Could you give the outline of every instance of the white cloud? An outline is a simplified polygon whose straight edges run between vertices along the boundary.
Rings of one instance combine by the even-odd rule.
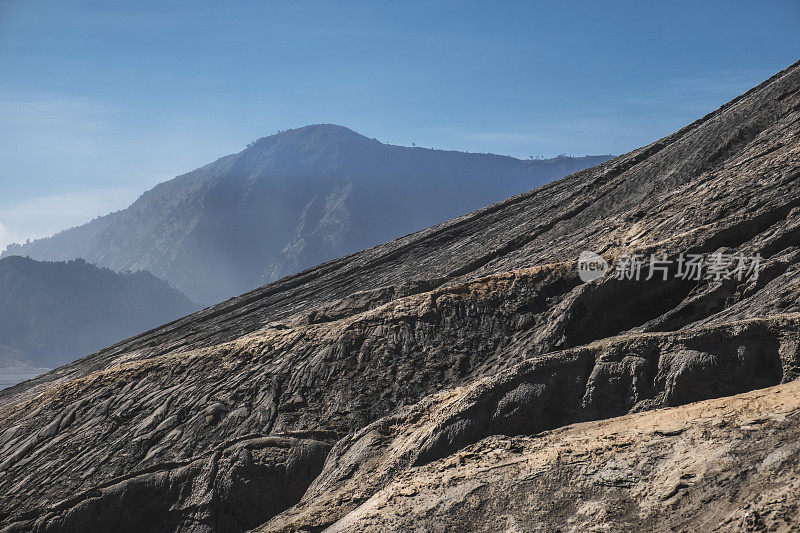
[[[130,188],[116,188],[112,189],[97,189],[79,192],[44,196],[30,199],[9,207],[0,208],[0,252],[10,243],[53,235],[59,231],[85,223],[97,216],[106,214],[126,207],[132,203],[141,191]]]

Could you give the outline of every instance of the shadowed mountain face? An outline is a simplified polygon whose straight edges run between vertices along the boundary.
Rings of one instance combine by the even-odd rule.
[[[325,261],[416,231],[609,159],[608,155],[526,161],[488,154],[473,154],[386,145],[339,126],[317,124],[260,139],[243,151],[154,187],[128,208],[32,244],[10,246],[6,254],[27,255],[35,259],[63,260],[81,257],[89,261],[119,271],[142,269],[152,272],[200,303],[210,304]]]
[[[792,382],[800,373],[800,63],[795,64],[742,96],[668,137],[595,167],[442,224],[290,276],[104,350],[0,393],[0,519],[11,531],[118,530],[210,531],[435,530],[627,529],[643,519],[656,530],[682,530],[729,524],[795,526],[800,395]],[[619,279],[611,273],[584,284],[576,271],[578,255],[589,249],[617,267],[622,255],[739,253],[763,258],[757,275],[687,279],[670,270],[666,278]],[[763,391],[695,408],[686,404],[756,390]]]
[[[187,297],[147,272],[121,274],[88,264],[81,260],[66,262],[38,262],[24,257],[13,256],[0,259],[0,347],[8,360],[6,366],[12,369],[11,360],[41,367],[54,367],[65,363],[132,335],[186,315],[198,308]]]

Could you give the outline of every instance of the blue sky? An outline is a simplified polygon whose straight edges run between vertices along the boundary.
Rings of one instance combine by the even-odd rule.
[[[546,2],[488,2],[412,1],[395,2],[39,1],[0,0],[0,250],[10,241],[45,235],[127,205],[150,186],[244,147],[249,141],[276,131],[312,123],[338,123],[385,142],[513,155],[517,157],[622,153],[670,133],[800,59],[800,1]]]

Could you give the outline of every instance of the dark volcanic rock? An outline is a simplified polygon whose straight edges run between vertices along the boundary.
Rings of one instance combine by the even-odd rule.
[[[532,435],[571,424],[736,394],[793,380],[800,370],[796,272],[800,259],[796,214],[800,203],[800,67],[796,64],[730,103],[672,135],[612,161],[443,224],[291,276],[105,350],[0,394],[0,490],[4,491],[0,520],[14,528],[61,528],[64,523],[89,524],[97,509],[119,506],[128,480],[137,479],[134,507],[157,506],[158,526],[172,530],[318,530],[339,521],[337,528],[416,526],[389,518],[399,507],[371,505],[387,493],[438,500],[413,477],[462,456],[464,447],[480,455],[476,483],[492,468],[485,442],[509,442],[499,436]],[[614,263],[622,254],[738,252],[763,256],[761,272],[738,279],[621,281],[609,274],[591,283],[580,283],[575,261],[582,250],[593,250]],[[302,439],[280,453],[272,443],[252,468],[245,466],[256,447],[274,437]],[[603,465],[596,478],[621,485],[632,468]],[[116,528],[146,527],[151,515],[135,513],[115,522]],[[502,493],[478,491],[486,508],[503,508]],[[473,489],[461,486],[440,505],[454,505]],[[488,529],[501,518],[475,516],[472,527]],[[420,527],[447,528],[447,511],[433,524],[418,518]],[[253,450],[232,452],[231,443],[252,440]],[[296,473],[291,481],[272,475],[281,468]],[[454,511],[451,526],[458,530],[465,515]],[[393,481],[408,479],[407,493]],[[636,516],[629,499],[623,514]],[[508,480],[495,486],[519,488]],[[748,458],[757,455],[747,440]]]
[[[165,464],[135,472],[62,501],[32,523],[14,525],[8,530],[71,531],[149,531],[206,530],[240,531],[252,528],[298,501],[311,481],[319,474],[330,445],[314,440],[272,436],[240,439],[203,458]]]

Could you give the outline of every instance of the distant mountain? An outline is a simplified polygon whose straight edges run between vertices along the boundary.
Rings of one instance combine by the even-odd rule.
[[[162,278],[197,301],[207,305],[306,268],[415,231],[608,160],[610,156],[565,157],[543,160],[521,160],[509,157],[387,145],[336,125],[315,125],[292,130],[258,140],[244,150],[159,185],[144,194],[128,208],[48,238],[21,245],[11,245],[4,255],[24,255],[43,260],[65,260],[79,257],[118,271],[145,269]]]
[[[78,260],[67,262],[40,262],[27,258],[13,256],[0,259],[0,372],[24,370],[33,367],[52,367],[68,362],[120,340],[191,313],[199,308],[184,295],[148,272],[119,273]]]

